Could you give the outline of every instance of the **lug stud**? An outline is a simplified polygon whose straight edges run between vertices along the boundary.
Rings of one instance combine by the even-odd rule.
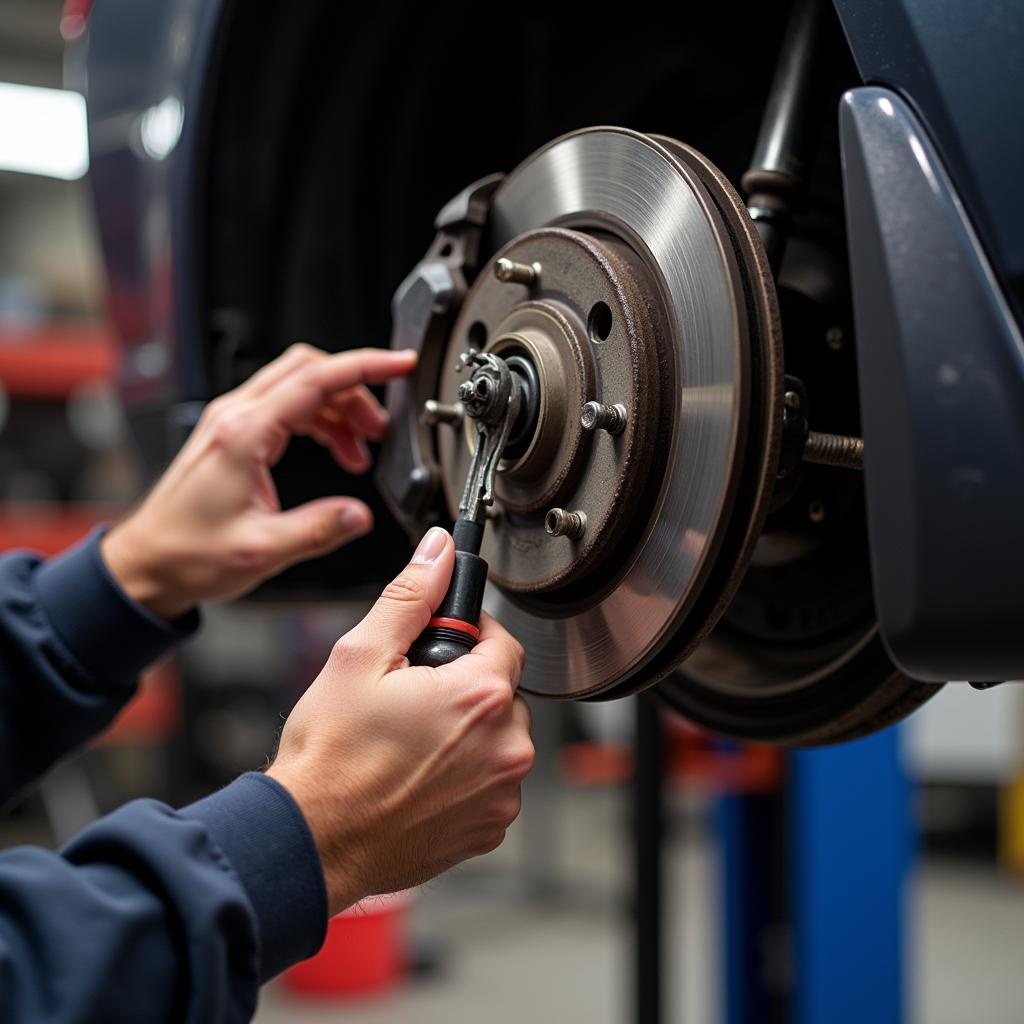
[[[586,531],[586,515],[581,511],[568,511],[561,508],[551,508],[545,516],[544,527],[547,534],[552,537],[565,536],[573,540],[579,540]]]
[[[516,283],[530,286],[539,282],[541,271],[541,264],[537,262],[530,264],[521,263],[505,258],[499,258],[494,265],[495,278],[504,283]]]
[[[426,426],[435,426],[441,424],[456,426],[462,423],[464,415],[464,409],[461,403],[446,404],[432,399],[425,401],[420,419]]]
[[[580,422],[584,429],[589,431],[603,430],[612,435],[618,435],[625,429],[627,421],[627,410],[622,404],[607,405],[594,401],[585,404],[581,411]]]

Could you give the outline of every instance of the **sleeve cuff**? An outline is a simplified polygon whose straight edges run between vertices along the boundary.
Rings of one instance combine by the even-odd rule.
[[[132,679],[177,643],[193,634],[199,626],[199,612],[193,611],[172,623],[160,619],[125,594],[110,573],[100,554],[100,543],[104,530],[100,529],[61,555],[43,564],[36,574],[36,588],[41,608],[64,643],[85,669],[97,678]]]
[[[261,984],[289,966],[316,953],[325,939],[328,912],[327,897],[319,855],[305,818],[288,792],[276,781],[260,773],[247,773],[221,790],[183,809],[182,814],[202,822],[241,880],[255,912],[261,940]]]

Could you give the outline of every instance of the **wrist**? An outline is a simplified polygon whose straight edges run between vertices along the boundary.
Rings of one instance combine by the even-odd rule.
[[[323,792],[321,787],[310,781],[322,774],[313,765],[306,771],[300,766],[282,765],[275,761],[264,773],[285,788],[295,802],[306,821],[319,855],[328,899],[329,914],[333,915],[353,905],[368,894],[359,880],[360,873],[357,866],[359,843],[344,835],[346,830],[336,811],[337,798]]]
[[[174,585],[174,578],[167,559],[161,559],[151,543],[133,528],[133,519],[129,517],[106,533],[100,543],[100,552],[108,571],[126,595],[160,618],[171,622],[184,615],[194,607],[197,602]]]

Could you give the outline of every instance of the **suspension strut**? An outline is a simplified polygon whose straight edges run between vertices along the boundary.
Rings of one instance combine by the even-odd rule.
[[[777,279],[788,237],[794,203],[803,188],[806,169],[813,151],[820,122],[821,72],[827,42],[824,0],[795,0],[786,28],[773,80],[750,167],[743,176],[741,184],[748,197],[748,209],[761,237],[773,274]]]

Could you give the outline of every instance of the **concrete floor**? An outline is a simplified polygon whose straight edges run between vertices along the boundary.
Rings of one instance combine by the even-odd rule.
[[[1021,1024],[1024,1013],[1024,880],[1001,877],[993,872],[959,866],[929,864],[919,870],[916,891],[912,891],[914,938],[912,961],[915,1020],[925,1024]]]
[[[444,965],[438,973],[379,998],[338,1006],[300,1000],[279,986],[266,989],[256,1021],[260,1024],[321,1024],[351,1021],[363,1024],[518,1024],[563,1021],[614,1024],[627,1019],[629,937],[625,904],[627,851],[620,848],[626,807],[619,792],[583,791],[558,801],[556,859],[561,883],[544,895],[545,886],[531,885],[525,847],[531,824],[522,819],[511,830],[504,846],[489,857],[479,859],[432,883],[418,894],[412,934],[443,949]],[[686,994],[689,1019],[709,1021],[709,986],[696,979],[712,977],[715,937],[700,935],[710,920],[710,907],[704,905],[713,883],[711,859],[704,842],[687,842],[672,860],[673,890],[689,892],[697,912],[680,917],[689,935],[677,987]]]
[[[629,1021],[629,936],[624,902],[626,851],[619,848],[625,807],[620,793],[593,790],[559,800],[556,862],[564,884],[557,895],[537,899],[524,877],[524,837],[530,825],[516,823],[504,848],[439,880],[419,893],[413,919],[414,934],[445,950],[442,971],[373,1000],[327,1004],[298,999],[277,985],[266,989],[256,1021],[260,1024],[326,1024],[330,1022],[380,1024],[545,1024],[550,1021],[619,1024]],[[911,888],[911,1020],[927,1024],[1017,1024],[1024,1019],[1024,975],[1020,948],[1024,941],[1024,885],[983,870],[931,864],[919,867]],[[670,860],[673,962],[677,965],[669,980],[672,1022],[717,1022],[717,948],[714,853],[711,844],[691,824],[672,838]]]

